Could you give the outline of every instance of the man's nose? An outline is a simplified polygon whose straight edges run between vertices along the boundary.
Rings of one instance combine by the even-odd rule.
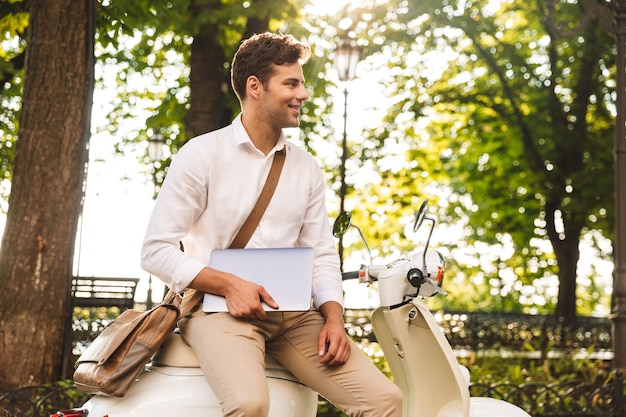
[[[309,95],[307,89],[302,85],[300,90],[298,93],[298,99],[302,101],[308,100],[309,99]]]

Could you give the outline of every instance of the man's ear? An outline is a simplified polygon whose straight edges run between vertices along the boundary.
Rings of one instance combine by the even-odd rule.
[[[263,86],[259,79],[255,76],[251,74],[246,81],[246,90],[247,96],[257,99],[259,98],[261,89],[263,88]]]

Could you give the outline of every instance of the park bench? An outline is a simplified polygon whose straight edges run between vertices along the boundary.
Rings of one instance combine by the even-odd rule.
[[[79,307],[118,307],[122,310],[134,307],[134,297],[139,278],[114,278],[92,277],[74,277],[72,281],[72,295],[74,306]]]

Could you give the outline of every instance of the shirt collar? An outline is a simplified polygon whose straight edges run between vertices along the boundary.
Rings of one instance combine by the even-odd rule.
[[[249,136],[241,120],[241,113],[233,120],[232,125],[235,130],[234,140],[238,145],[249,144],[245,145],[256,149]],[[286,147],[288,147],[288,143],[285,136],[282,129],[280,135],[272,151],[272,153],[279,151]]]

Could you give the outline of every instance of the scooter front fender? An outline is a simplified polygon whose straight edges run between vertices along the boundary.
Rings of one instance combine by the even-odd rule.
[[[531,417],[530,415],[520,408],[512,404],[505,401],[492,398],[482,397],[470,397],[470,417]]]
[[[469,417],[530,417],[525,411],[514,405],[504,401],[491,398],[481,397],[470,397],[469,404]],[[460,410],[459,404],[453,401],[445,406],[437,413],[437,417],[460,417],[459,409]]]
[[[423,303],[416,299],[410,303],[396,308],[381,307],[375,310],[371,319],[374,332],[387,360],[396,384],[400,387],[404,396],[403,417],[531,417],[526,412],[514,405],[503,401],[490,398],[470,398],[468,377],[463,372],[448,342],[432,314]]]
[[[381,346],[396,383],[401,388],[404,397],[403,410],[403,417],[469,417],[469,391],[467,383],[450,347],[431,314],[421,302],[415,301],[396,308],[379,308],[374,311],[371,321],[378,342]]]

